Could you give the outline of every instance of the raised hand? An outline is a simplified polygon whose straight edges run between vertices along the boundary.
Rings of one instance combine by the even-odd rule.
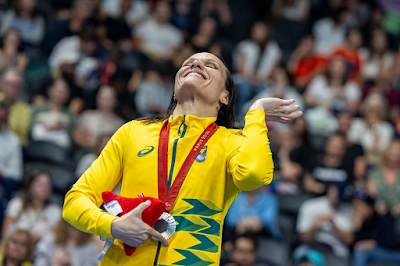
[[[296,101],[292,99],[290,100],[284,100],[277,98],[263,98],[254,102],[254,104],[250,107],[249,111],[255,109],[262,109],[265,113],[265,117],[266,121],[272,121],[281,123],[285,124],[293,121],[303,115],[303,111],[298,111],[300,107],[297,105],[292,107],[288,106],[292,104]]]
[[[145,241],[151,236],[156,238],[166,246],[169,245],[168,241],[158,232],[147,224],[142,220],[142,215],[143,211],[149,207],[151,203],[150,200],[142,203],[128,213],[121,217],[113,221],[111,228],[111,233],[113,237],[119,239],[124,243],[132,247],[137,247],[142,246],[144,241]]]

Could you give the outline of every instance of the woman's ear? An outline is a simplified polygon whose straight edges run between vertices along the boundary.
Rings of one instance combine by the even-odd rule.
[[[225,91],[221,94],[220,101],[220,103],[224,105],[228,105],[229,103],[229,92],[227,90],[223,90]]]

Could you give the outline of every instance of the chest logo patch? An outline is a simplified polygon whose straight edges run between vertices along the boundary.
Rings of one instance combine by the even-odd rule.
[[[205,161],[206,160],[207,152],[207,146],[204,146],[197,156],[196,159],[197,162],[201,163]]]
[[[150,153],[154,150],[154,147],[152,146],[146,146],[145,148],[139,151],[137,155],[138,157],[142,157]]]

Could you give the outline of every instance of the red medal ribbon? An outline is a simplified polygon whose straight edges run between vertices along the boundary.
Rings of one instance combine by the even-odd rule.
[[[168,144],[169,138],[170,126],[167,120],[164,124],[161,130],[160,134],[158,152],[158,189],[159,199],[166,203],[166,211],[169,212],[175,201],[178,194],[189,171],[197,156],[205,144],[217,130],[218,126],[214,123],[211,123],[203,132],[197,140],[190,152],[188,156],[185,160],[174,181],[169,191],[168,190]]]

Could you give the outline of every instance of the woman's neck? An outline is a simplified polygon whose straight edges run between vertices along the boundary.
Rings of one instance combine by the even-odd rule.
[[[34,209],[36,211],[41,211],[44,207],[44,202],[40,200],[36,199],[32,199],[31,201],[31,205],[32,209]]]
[[[202,104],[199,103],[194,100],[190,100],[192,101],[185,101],[182,103],[178,103],[173,113],[174,118],[180,115],[193,115],[201,118],[212,117],[217,117],[220,106],[216,107],[209,106]]]

